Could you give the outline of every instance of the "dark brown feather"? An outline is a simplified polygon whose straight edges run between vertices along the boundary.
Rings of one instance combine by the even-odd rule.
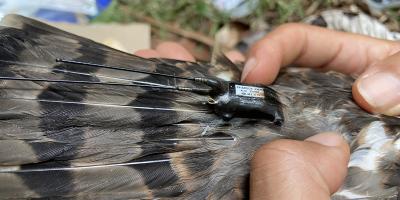
[[[351,91],[352,78],[335,72],[322,73],[296,68],[283,71],[274,84],[267,89],[268,103],[282,112],[282,124],[275,123],[269,119],[246,117],[234,117],[229,120],[222,119],[208,103],[211,96],[197,93],[146,87],[129,87],[113,85],[67,83],[38,81],[1,80],[0,85],[0,153],[0,198],[37,198],[142,199],[165,198],[200,199],[236,199],[248,197],[249,161],[258,147],[270,141],[281,138],[302,139],[322,131],[338,131],[352,144],[352,157],[349,176],[342,188],[334,198],[341,199],[368,198],[386,198],[397,196],[398,179],[396,175],[398,168],[398,139],[400,119],[368,114],[352,102]],[[139,80],[142,84],[170,86],[181,85],[198,88],[209,86],[200,83],[140,73],[130,73],[109,69],[55,62],[59,58],[71,60],[117,66],[179,76],[223,78],[238,82],[241,68],[217,58],[216,67],[209,64],[161,59],[145,59],[117,51],[94,42],[59,30],[39,22],[16,15],[11,15],[3,19],[0,31],[0,77],[76,80],[96,82],[111,82],[128,84]],[[388,148],[379,145],[381,141],[386,141]]]

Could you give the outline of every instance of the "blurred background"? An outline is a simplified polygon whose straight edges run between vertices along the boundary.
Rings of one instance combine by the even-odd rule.
[[[197,59],[208,60],[212,48],[217,45],[221,46],[222,50],[238,49],[245,51],[252,42],[263,36],[266,32],[283,23],[290,22],[300,22],[312,16],[320,16],[323,12],[335,9],[341,9],[349,18],[358,13],[363,13],[385,26],[390,32],[399,32],[400,12],[400,0],[261,0],[114,0],[0,0],[0,16],[10,13],[16,13],[50,22],[54,25],[64,29],[127,52],[132,53],[138,49],[154,47],[161,41],[170,40],[179,42],[192,52]]]

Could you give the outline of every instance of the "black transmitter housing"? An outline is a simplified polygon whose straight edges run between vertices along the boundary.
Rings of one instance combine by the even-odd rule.
[[[236,117],[240,118],[263,119],[269,120],[277,125],[281,125],[284,121],[282,110],[282,105],[280,102],[276,91],[267,86],[246,84],[235,82],[210,80],[209,78],[207,81],[203,80],[203,83],[207,82],[206,84],[212,87],[208,103],[217,115],[221,116],[224,120],[228,121]]]

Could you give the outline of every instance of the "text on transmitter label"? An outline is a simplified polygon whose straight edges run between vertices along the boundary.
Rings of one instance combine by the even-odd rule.
[[[264,98],[264,89],[260,87],[249,86],[241,85],[235,85],[235,94],[239,96],[253,97]]]

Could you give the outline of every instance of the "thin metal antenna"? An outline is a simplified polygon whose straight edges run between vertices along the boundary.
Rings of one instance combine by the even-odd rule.
[[[0,62],[5,63],[19,65],[34,67],[40,68],[44,70],[56,72],[73,74],[86,76],[91,77],[95,77],[93,74],[81,72],[72,71],[64,69],[51,68],[47,66],[43,65],[34,64],[21,62],[16,61],[12,61],[2,60],[0,58]],[[131,83],[138,84],[155,85],[159,85],[163,86],[162,84],[152,83],[147,83],[140,81],[130,79],[114,77],[106,76],[99,74],[101,75],[96,75],[96,77],[103,77],[103,78],[119,80],[123,81],[127,81]]]
[[[57,57],[56,62],[68,63],[73,64],[83,65],[95,67],[111,69],[132,72],[147,74],[152,75],[162,76],[166,77],[179,79],[188,80],[205,84],[211,87],[213,91],[217,91],[219,90],[221,86],[221,82],[219,80],[203,77],[185,77],[177,76],[169,74],[165,74],[161,73],[144,71],[140,70],[129,69],[121,67],[111,66],[101,64],[84,62],[80,61],[66,60],[58,58]],[[210,89],[208,93],[212,91]],[[192,89],[197,89],[195,88],[194,88]]]
[[[165,85],[154,83],[149,83],[128,79],[123,79],[115,77],[101,76],[110,79],[116,79],[131,82],[126,84],[113,82],[101,82],[83,81],[61,80],[38,79],[32,78],[8,77],[0,77],[0,80],[9,80],[30,81],[53,82],[66,83],[89,84],[115,85],[122,86],[144,87],[153,88],[166,89],[177,90],[181,91],[192,92],[200,94],[209,94],[211,90],[203,88],[192,88],[180,86],[173,86]],[[44,69],[64,73],[68,73],[82,75],[90,77],[94,77],[92,74],[80,72],[71,71],[63,69],[50,68],[44,65],[40,65],[34,64],[15,61],[0,60],[0,62],[18,65],[38,67]],[[202,82],[197,80],[202,78],[195,78],[195,81]]]
[[[130,69],[121,67],[111,66],[101,64],[84,62],[80,61],[67,60],[61,59],[57,58],[59,59],[56,59],[56,62],[68,63],[73,64],[83,65],[101,68],[113,69],[116,70],[132,72],[146,74],[160,76],[168,77],[173,78],[181,79],[185,80],[196,81],[196,78],[188,77],[184,77],[167,74],[160,73],[156,72],[151,72],[139,70]]]
[[[110,82],[97,82],[89,81],[69,80],[62,80],[56,79],[58,80],[45,79],[31,78],[11,77],[0,77],[0,80],[7,80],[24,81],[28,81],[49,82],[57,83],[78,84],[82,84],[103,85],[122,86],[139,87],[143,87],[161,89],[166,89],[182,91],[199,93],[200,94],[209,94],[211,90],[212,89],[196,88],[192,88],[177,86],[160,86],[156,85],[138,84],[129,84]]]

